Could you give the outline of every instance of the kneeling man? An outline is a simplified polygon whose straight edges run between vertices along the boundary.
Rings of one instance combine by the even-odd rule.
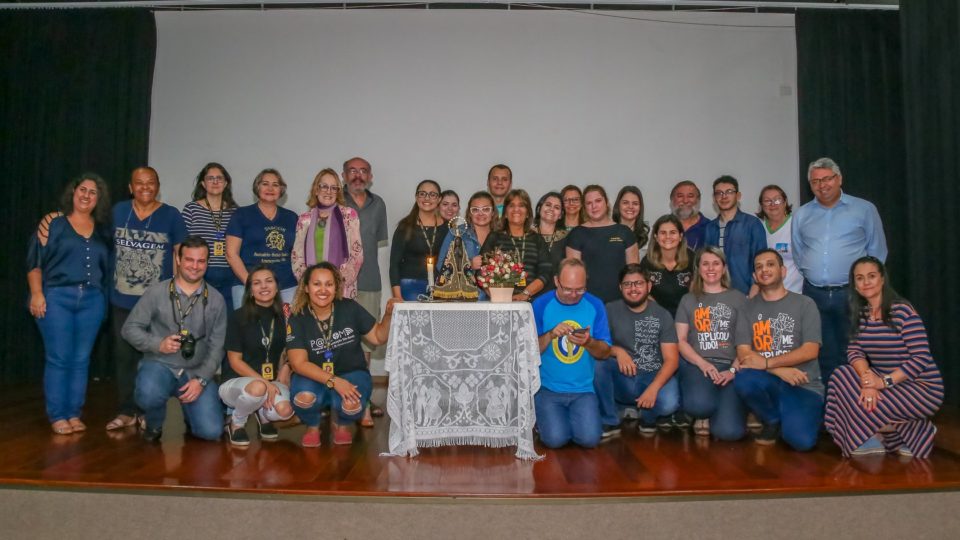
[[[569,258],[563,260],[555,277],[556,290],[539,297],[532,305],[535,317],[541,355],[541,388],[535,396],[535,404],[540,441],[546,446],[552,448],[560,447],[571,441],[583,447],[594,447],[599,443],[602,430],[598,403],[593,384],[595,358],[607,358],[610,354],[610,333],[606,313],[602,301],[586,292],[587,273],[583,262],[578,259]]]
[[[741,370],[734,380],[734,387],[744,403],[763,422],[762,430],[754,441],[760,444],[773,444],[781,434],[784,441],[794,449],[804,451],[812,449],[816,444],[822,419],[824,389],[817,360],[821,342],[820,315],[811,298],[788,291],[782,284],[787,272],[780,254],[772,249],[763,249],[754,258],[754,281],[759,287],[760,293],[748,301],[737,326],[737,353]]]
[[[611,327],[613,360],[596,363],[594,384],[600,402],[601,416],[605,437],[619,432],[618,405],[640,408],[639,430],[643,433],[655,433],[657,418],[673,414],[679,407],[679,385],[675,375],[679,362],[678,341],[674,321],[668,311],[648,298],[652,284],[641,265],[631,263],[622,268],[619,276],[621,299],[606,304],[607,315]]]
[[[136,379],[135,401],[144,412],[146,423],[143,439],[154,443],[161,438],[168,398],[175,396],[180,400],[188,430],[196,437],[209,440],[219,440],[223,427],[223,411],[213,377],[223,357],[227,315],[223,297],[216,289],[207,285],[204,279],[209,254],[207,242],[199,236],[189,236],[179,246],[176,254],[177,272],[175,277],[152,285],[136,304],[122,328],[122,336],[135,348],[143,353]]]

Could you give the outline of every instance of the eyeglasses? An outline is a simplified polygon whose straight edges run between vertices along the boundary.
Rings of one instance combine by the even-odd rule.
[[[576,295],[580,295],[586,293],[586,288],[569,288],[559,284],[558,289],[567,294]]]
[[[494,209],[490,206],[485,206],[483,207],[472,207],[469,209],[472,214],[490,214]]]
[[[730,188],[732,189],[722,190],[718,190],[714,191],[714,197],[731,196],[735,195],[738,191],[735,189]]]
[[[355,174],[366,175],[370,173],[369,169],[363,168],[351,168],[346,171],[349,174]]]
[[[416,192],[416,197],[432,200],[437,200],[441,195],[437,192],[429,192],[420,190]]]
[[[582,199],[578,198],[565,198],[564,200],[563,198],[563,203],[567,204],[571,204],[580,203]]]
[[[644,287],[647,283],[646,281],[637,280],[635,281],[625,281],[620,284],[621,288],[624,289],[636,288],[640,288]]]
[[[340,191],[340,187],[336,185],[320,184],[316,187],[318,191],[326,193],[336,193]]]
[[[839,175],[835,174],[833,175],[817,179],[810,179],[809,182],[812,187],[816,187],[824,183],[832,183]]]
[[[774,199],[766,199],[762,200],[762,205],[765,206],[777,206],[783,204],[784,200],[780,198],[776,198]]]
[[[225,182],[225,177],[223,176],[206,176],[205,178],[204,176],[204,181],[212,183],[221,183]]]

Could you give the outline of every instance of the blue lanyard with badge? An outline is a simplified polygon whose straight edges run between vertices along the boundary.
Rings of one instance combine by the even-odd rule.
[[[320,367],[332,375],[334,374],[334,363],[332,359],[333,355],[332,348],[332,339],[334,320],[334,306],[331,304],[331,311],[329,319],[325,323],[318,318],[312,307],[309,308],[320,332],[323,349],[323,360]]]
[[[217,256],[225,256],[225,234],[222,227],[223,209],[223,204],[222,200],[219,211],[214,212],[209,201],[205,197],[205,200],[207,207],[210,211],[215,231],[214,236],[214,240],[212,244],[212,255]]]

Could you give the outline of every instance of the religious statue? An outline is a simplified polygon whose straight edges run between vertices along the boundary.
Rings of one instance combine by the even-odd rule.
[[[447,253],[445,261],[441,261],[441,275],[437,286],[433,288],[432,299],[442,301],[477,301],[479,297],[479,290],[473,277],[473,272],[470,261],[463,244],[462,236],[466,223],[462,217],[456,216],[449,221],[449,229],[454,233],[454,238]]]

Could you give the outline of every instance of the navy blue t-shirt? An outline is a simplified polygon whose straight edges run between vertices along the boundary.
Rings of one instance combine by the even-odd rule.
[[[113,209],[115,264],[111,303],[121,308],[132,309],[144,292],[152,285],[173,276],[173,248],[186,238],[186,230],[180,212],[175,208],[164,203],[143,221],[139,219],[133,209],[131,199],[116,204]]]
[[[292,271],[290,256],[294,242],[298,217],[296,213],[278,206],[276,215],[271,221],[263,214],[257,204],[238,208],[233,215],[227,228],[227,235],[242,239],[240,257],[248,271],[260,264],[266,265],[275,272],[280,290],[297,286],[297,281]],[[240,284],[239,279],[235,283]]]

